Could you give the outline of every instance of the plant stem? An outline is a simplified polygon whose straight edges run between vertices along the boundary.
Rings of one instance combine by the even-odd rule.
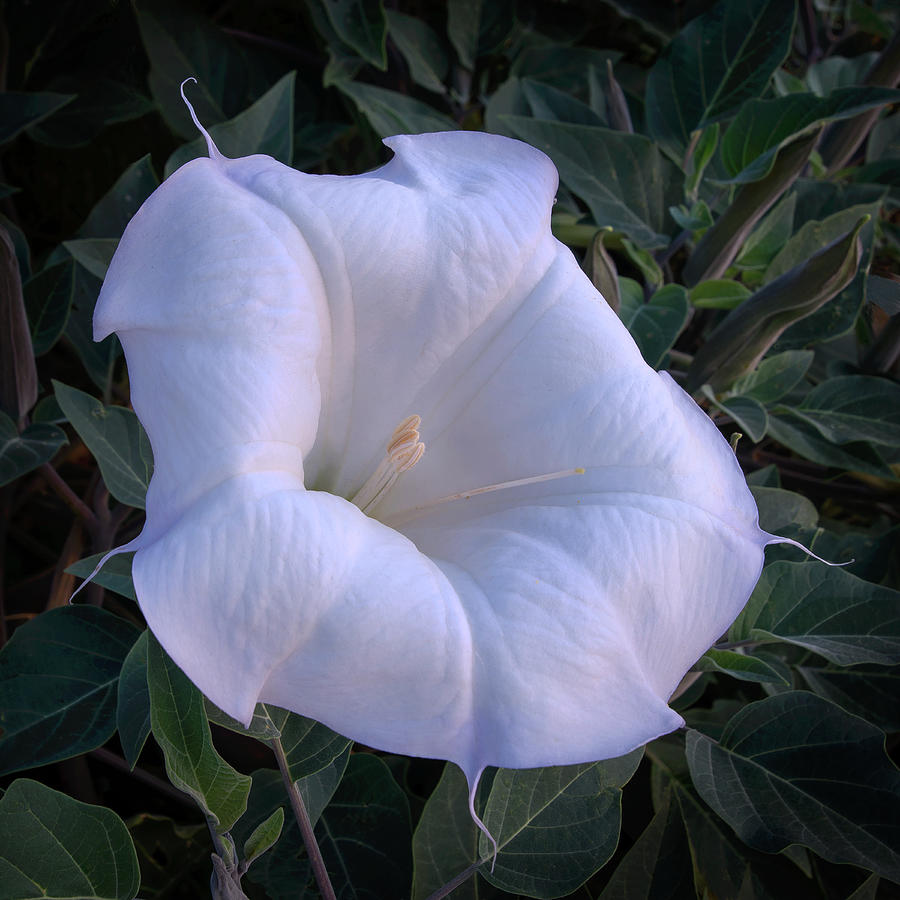
[[[40,468],[40,472],[48,483],[62,500],[68,505],[73,512],[83,520],[89,531],[93,531],[98,527],[99,523],[96,515],[72,489],[49,463],[44,463]]]
[[[323,900],[336,900],[336,896],[325,867],[324,861],[315,837],[312,825],[300,794],[290,775],[288,764],[280,739],[275,737],[270,742],[278,763],[295,818],[300,828],[302,838],[312,867],[316,882]]]

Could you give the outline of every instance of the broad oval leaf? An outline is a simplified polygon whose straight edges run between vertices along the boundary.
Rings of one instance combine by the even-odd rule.
[[[68,419],[97,461],[106,486],[115,498],[126,505],[144,508],[146,491],[152,472],[152,452],[149,441],[134,412],[123,407],[113,406],[107,407],[90,395],[54,380],[56,398]]]
[[[648,365],[654,368],[659,368],[690,316],[690,309],[685,288],[676,284],[670,284],[658,289],[645,304],[642,297],[638,303],[634,294],[627,292],[622,292],[618,314],[630,332]]]
[[[29,425],[20,434],[12,418],[0,410],[0,486],[7,484],[50,460],[62,446],[69,443],[65,433],[55,425],[40,423]]]
[[[101,586],[133,601],[137,602],[132,575],[133,552],[125,552],[109,557],[103,566],[94,576],[92,581]],[[64,572],[83,578],[89,577],[95,570],[98,564],[107,553],[98,553],[77,561],[66,568]]]
[[[30,779],[17,779],[7,790],[0,801],[0,900],[31,900],[35,898],[77,898],[81,900],[132,900],[138,892],[141,880],[137,857],[132,840],[124,823],[112,810],[80,802]]]
[[[386,24],[384,7],[382,0],[324,0],[322,5],[334,30],[341,41],[356,52],[364,60],[379,69],[384,70],[387,64],[385,43],[386,39]]]
[[[862,718],[888,733],[900,732],[900,705],[896,702],[900,692],[900,672],[897,668],[868,665],[846,668],[829,665],[821,668],[801,666],[796,668],[814,692],[853,714]]]
[[[407,62],[413,81],[429,90],[443,94],[447,89],[444,82],[449,66],[447,56],[439,39],[430,26],[425,22],[395,10],[386,10],[388,33]]]
[[[296,782],[326,768],[348,750],[352,742],[316,721],[274,706],[263,705],[279,734],[279,738],[286,757],[291,778]]]
[[[341,81],[336,86],[352,100],[381,138],[397,134],[409,134],[453,130],[458,127],[455,122],[421,101],[394,91],[354,81]]]
[[[750,397],[762,404],[769,404],[781,399],[800,383],[808,370],[815,353],[810,350],[791,350],[771,356],[763,360],[754,371],[736,380],[732,386],[734,394]]]
[[[147,672],[147,657],[149,638],[149,631],[145,630],[137,639],[123,662],[118,684],[116,714],[116,724],[124,756],[133,769],[151,731],[150,699]]]
[[[829,861],[863,866],[894,881],[900,880],[900,825],[896,813],[900,799],[900,774],[884,752],[884,734],[879,729],[808,692],[786,692],[747,706],[730,720],[718,744],[698,732],[688,730],[686,750],[693,783],[702,797],[752,848],[775,853],[794,843],[805,845]]]
[[[0,653],[0,772],[13,772],[72,757],[101,746],[112,736],[115,726],[117,684],[123,662],[139,633],[133,625],[101,609],[91,606],[71,605],[46,611],[19,627]]]
[[[564,183],[587,204],[597,225],[622,231],[644,249],[652,249],[669,244],[667,218],[668,208],[681,199],[681,178],[674,166],[661,154],[655,144],[642,135],[624,133],[605,128],[535,119],[521,116],[501,115],[500,120],[519,138],[544,151],[554,162]]]
[[[168,656],[152,635],[148,645],[148,676],[152,731],[165,756],[167,774],[174,785],[189,794],[204,811],[219,832],[228,831],[246,809],[251,782],[251,778],[238,772],[220,757],[213,745],[201,694]]]
[[[675,158],[681,157],[693,131],[724,118],[736,111],[745,101],[763,95],[772,74],[788,55],[795,16],[795,3],[791,0],[721,0],[712,9],[692,20],[667,46],[652,68],[647,83],[646,110],[647,122],[651,135]]]
[[[0,145],[12,140],[26,129],[48,117],[75,99],[75,95],[49,92],[36,92],[2,91],[0,97]]]
[[[867,663],[890,665],[900,662],[900,592],[862,580],[840,569],[828,568],[820,564],[777,561],[765,568],[747,605],[729,631],[730,640],[780,640],[807,648],[840,665]]]
[[[32,277],[24,286],[23,291],[30,328],[34,355],[39,356],[49,351],[64,331],[75,294],[75,260],[69,259],[44,269]]]
[[[814,528],[818,522],[818,513],[814,504],[801,494],[777,488],[761,486],[751,486],[751,491],[759,509],[760,527],[772,534],[782,534],[784,530],[792,526],[800,528]]]
[[[696,671],[707,672],[717,672],[729,675],[740,680],[764,683],[778,683],[789,686],[790,682],[778,671],[762,659],[733,651],[709,649],[695,666]]]
[[[576,889],[611,858],[617,847],[621,822],[621,789],[635,771],[643,753],[642,748],[618,759],[572,766],[522,770],[500,769],[491,787],[483,817],[485,825],[497,842],[499,850],[493,872],[488,861],[478,870],[489,882],[505,890],[539,898],[559,897]],[[486,837],[481,834],[479,848],[481,858],[490,858],[492,848]]]

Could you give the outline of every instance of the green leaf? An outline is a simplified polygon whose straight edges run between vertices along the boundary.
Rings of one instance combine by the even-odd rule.
[[[289,166],[293,153],[293,136],[295,72],[290,72],[284,76],[253,104],[232,118],[209,127],[208,132],[223,155],[230,158],[237,158],[256,154],[265,154]],[[199,137],[174,151],[166,162],[165,173],[166,178],[183,165],[193,159],[207,156],[208,149],[204,137]]]
[[[143,203],[159,185],[159,180],[153,168],[150,154],[146,154],[127,168],[118,178],[113,186],[95,205],[78,231],[79,238],[120,238],[126,226]]]
[[[787,407],[792,414],[811,425],[827,440],[837,444],[862,441],[891,446],[900,446],[900,385],[888,379],[862,375],[850,375],[830,379],[815,387],[799,406]]]
[[[809,649],[840,665],[853,665],[859,663],[895,664],[900,662],[900,592],[864,581],[842,570],[818,564],[778,561],[765,568],[747,605],[729,631],[729,640],[780,640]]]
[[[709,11],[693,19],[667,46],[652,68],[647,82],[646,115],[650,133],[673,157],[680,159],[689,143],[693,131],[729,116],[748,100],[763,95],[773,73],[785,59],[789,51],[795,16],[794,0],[722,0]]]
[[[900,158],[900,114],[895,113],[878,121],[870,132],[866,145],[866,154],[865,159],[867,163],[872,163],[886,159],[895,159]]]
[[[353,742],[316,721],[274,706],[266,705],[264,707],[280,736],[280,740],[288,763],[288,767],[292,780],[297,781],[307,777],[329,766],[349,748]]]
[[[821,668],[800,666],[796,669],[815,693],[831,701],[852,714],[860,717],[889,733],[900,731],[900,706],[896,701],[900,688],[900,669],[868,665],[840,668],[829,665]]]
[[[793,225],[797,196],[795,192],[791,192],[780,201],[748,237],[733,264],[741,270],[764,271],[778,252],[785,246],[793,231]]]
[[[364,60],[378,69],[383,70],[387,69],[387,61],[385,44],[387,28],[382,0],[323,0],[323,5],[331,25],[341,41],[356,52]]]
[[[101,279],[92,274],[80,263],[75,264],[75,293],[65,331],[66,337],[71,341],[91,378],[100,390],[104,392],[108,391],[113,365],[122,352],[118,339],[113,334],[97,344],[93,340],[93,329],[92,325],[94,309],[101,285]]]
[[[814,355],[812,350],[792,350],[771,356],[763,360],[754,371],[736,380],[732,386],[732,391],[736,394],[753,398],[763,404],[771,404],[785,396],[802,381],[812,362]]]
[[[766,852],[778,852],[794,842],[806,846],[831,862],[856,864],[893,880],[900,880],[897,808],[900,797],[900,774],[884,753],[884,733],[811,693],[789,691],[747,706],[731,719],[718,744],[696,731],[688,730],[686,749],[692,779],[699,794],[735,831],[746,844]]]
[[[541,898],[559,897],[576,889],[611,858],[617,846],[621,822],[621,788],[630,778],[644,753],[642,748],[618,759],[572,766],[522,770],[500,769],[495,776],[483,815],[484,824],[497,842],[499,851],[493,873],[487,861],[478,871],[485,879],[504,890]],[[490,858],[492,848],[486,837],[481,834],[479,846],[480,858]]]
[[[341,82],[336,86],[353,101],[359,110],[368,120],[375,132],[382,138],[397,134],[413,134],[458,129],[457,124],[431,107],[415,99],[397,92],[359,82]]]
[[[66,241],[62,244],[70,255],[92,275],[96,278],[102,280],[105,276],[112,258],[118,246],[118,238],[85,238]]]
[[[759,524],[762,529],[773,534],[780,534],[787,528],[794,526],[800,528],[815,528],[818,522],[818,513],[814,504],[803,495],[779,488],[759,486],[750,486],[759,511]]]
[[[152,472],[152,451],[147,437],[134,413],[124,407],[112,406],[106,407],[92,396],[54,380],[56,398],[69,420],[97,461],[106,486],[115,498],[126,505],[142,508]]]
[[[836,90],[827,97],[818,97],[813,94],[797,94],[766,100],[751,100],[743,105],[725,133],[721,146],[721,158],[730,183],[741,183],[759,180],[769,174],[779,150],[794,139],[824,123],[854,116],[862,112],[900,100],[900,91],[879,87],[851,87]]]
[[[426,22],[395,10],[390,9],[385,11],[389,35],[407,62],[413,81],[426,89],[443,94],[447,90],[444,83],[449,67],[447,56],[441,43],[434,31]]]
[[[748,655],[729,650],[709,649],[694,666],[695,670],[703,672],[716,672],[729,675],[740,680],[765,683],[779,683],[789,686],[790,682],[783,677],[777,670],[761,659]]]
[[[493,51],[506,39],[516,22],[515,5],[511,0],[447,0],[447,34],[463,66],[472,71],[479,57]]]
[[[42,765],[81,754],[104,744],[114,732],[117,683],[124,660],[139,633],[133,625],[99,608],[89,606],[71,605],[44,612],[18,628],[0,653],[0,771],[7,773]]]
[[[116,724],[124,756],[133,770],[151,729],[150,698],[147,676],[149,631],[145,630],[137,639],[123,662],[118,685],[116,715]]]
[[[440,780],[426,803],[413,837],[414,880],[412,896],[413,900],[424,900],[478,859],[479,831],[471,818],[468,807],[468,785],[465,775],[454,763],[446,763]],[[454,900],[483,900],[482,886],[477,883],[474,875],[454,893]]]
[[[862,217],[848,232],[755,293],[725,317],[695,355],[686,379],[686,390],[693,394],[706,381],[717,391],[726,390],[739,377],[756,366],[778,337],[790,324],[814,312],[837,294],[854,278],[863,251],[859,233],[868,220]]]
[[[528,78],[541,81],[580,99],[587,99],[589,88],[587,74],[593,67],[596,71],[605,72],[608,61],[615,65],[622,57],[621,52],[606,49],[602,50],[590,47],[576,47],[568,44],[552,43],[547,45],[528,47],[517,56],[510,69],[510,74],[523,79]],[[495,7],[499,4],[489,4]]]
[[[749,438],[754,442],[760,442],[768,430],[768,415],[766,409],[757,401],[750,397],[739,396],[720,401],[709,384],[703,384],[700,389],[700,393],[707,398],[713,406],[730,416]]]
[[[650,823],[628,851],[597,900],[697,900],[689,847],[677,802],[672,799],[672,790],[666,790],[661,804]]]
[[[740,283],[729,279],[714,279],[701,282],[695,286],[689,291],[688,298],[691,305],[700,308],[733,309],[751,295],[750,289]]]
[[[201,807],[218,832],[228,831],[246,809],[252,779],[239,773],[220,757],[214,748],[201,694],[151,635],[148,645],[148,681],[150,697],[152,732],[164,755],[167,774],[174,785],[189,794]]]
[[[65,330],[75,293],[75,262],[70,259],[44,269],[30,278],[23,287],[25,304],[31,331],[32,346],[35,356],[40,356],[49,351]]]
[[[75,99],[75,94],[61,94],[49,92],[39,93],[12,91],[0,92],[0,145],[11,141],[25,130],[52,115]]]
[[[670,284],[661,288],[652,295],[646,304],[641,297],[638,303],[633,293],[623,292],[618,313],[634,339],[648,365],[654,368],[659,368],[687,321],[690,313],[686,290],[678,284]]]
[[[229,716],[213,704],[208,698],[204,697],[204,708],[209,721],[227,729],[246,736],[266,741],[280,737],[280,731],[270,717],[269,711],[277,708],[258,703],[256,704],[251,722],[249,727]]]
[[[561,178],[571,190],[585,201],[597,225],[623,232],[643,248],[652,249],[669,244],[669,239],[665,234],[668,208],[680,199],[680,178],[674,166],[660,154],[656,146],[644,136],[602,128],[507,115],[499,117],[517,136],[547,153],[559,169]]]
[[[246,864],[250,864],[274,845],[280,836],[284,825],[284,809],[280,806],[266,819],[256,827],[244,843],[243,850],[243,856]]]
[[[606,124],[589,105],[551,85],[525,77],[520,83],[523,94],[530,108],[532,116],[537,119],[572,123],[577,124],[602,127]]]
[[[126,84],[108,78],[86,79],[68,75],[53,80],[51,87],[61,93],[74,95],[74,100],[50,118],[45,119],[29,128],[29,136],[38,142],[52,146],[68,148],[87,145],[109,124],[136,119],[152,111],[154,106],[150,99]]]
[[[80,802],[30,779],[17,779],[7,790],[0,801],[0,900],[31,900],[35,898],[77,898],[81,900],[132,900],[140,888],[140,874],[134,846],[125,824],[112,810]]]
[[[862,472],[888,479],[894,479],[895,475],[876,448],[867,443],[859,442],[838,446],[824,439],[818,431],[806,422],[790,414],[772,411],[769,416],[768,434],[775,440],[806,458],[823,465],[840,469]]]
[[[49,461],[61,447],[68,443],[65,433],[55,425],[38,423],[29,425],[20,434],[15,423],[6,413],[0,411],[0,486],[7,484]]]
[[[606,250],[603,243],[604,232],[598,230],[592,240],[583,264],[586,273],[591,280],[594,286],[602,295],[608,304],[614,311],[618,312],[621,302],[617,270],[614,262]]]
[[[838,89],[864,84],[866,76],[878,58],[876,50],[853,57],[832,56],[818,61],[809,66],[804,77],[807,87],[815,94],[823,98]]]
[[[132,562],[135,554],[126,552],[111,556],[93,578],[94,582],[105,588],[137,602],[132,576]],[[66,568],[66,573],[75,575],[81,578],[86,578],[92,574],[97,565],[106,553],[98,553],[77,561]]]

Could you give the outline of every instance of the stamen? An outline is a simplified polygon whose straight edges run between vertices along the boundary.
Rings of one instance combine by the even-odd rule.
[[[425,444],[419,440],[418,428],[421,423],[421,416],[413,415],[403,420],[394,431],[386,447],[386,455],[373,474],[350,501],[366,514],[380,502],[402,473],[412,468],[424,456]]]

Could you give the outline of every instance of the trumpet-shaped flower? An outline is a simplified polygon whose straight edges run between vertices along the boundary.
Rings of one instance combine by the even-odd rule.
[[[463,132],[390,137],[391,162],[373,172],[351,177],[304,175],[262,155],[228,160],[215,151],[182,167],[150,197],[128,226],[109,270],[95,313],[95,339],[117,332],[129,363],[133,404],[151,440],[156,464],[133,568],[136,592],[149,626],[174,660],[215,704],[245,723],[261,700],[316,718],[349,737],[387,751],[454,760],[473,782],[483,766],[531,767],[615,757],[683,724],[666,703],[684,673],[740,612],[761,571],[766,535],[733,453],[710,421],[673,380],[647,367],[625,328],[548,228],[558,175],[548,158],[528,145],[499,136]]]

